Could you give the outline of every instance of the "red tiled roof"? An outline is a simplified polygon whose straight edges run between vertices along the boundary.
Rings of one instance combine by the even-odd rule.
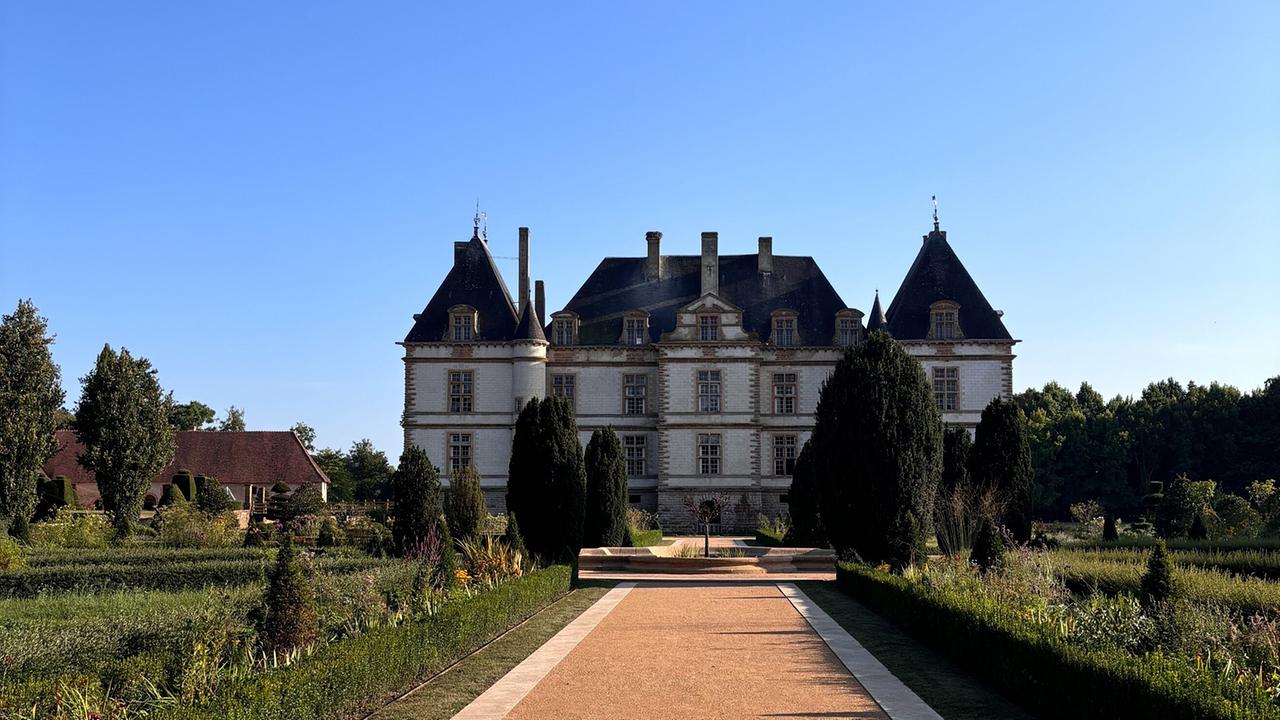
[[[166,484],[178,470],[189,470],[194,474],[215,477],[222,485],[272,485],[279,482],[295,485],[331,482],[291,431],[183,431],[175,433],[176,449],[174,460],[159,473],[153,482]],[[96,484],[94,475],[79,464],[76,457],[84,450],[72,431],[57,431],[56,436],[60,449],[44,466],[43,471],[47,477],[65,476],[75,484]]]

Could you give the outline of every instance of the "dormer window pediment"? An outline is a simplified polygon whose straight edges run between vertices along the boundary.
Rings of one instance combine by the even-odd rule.
[[[474,307],[467,305],[456,305],[449,308],[449,324],[447,332],[446,341],[453,342],[472,342],[478,339],[478,312]]]
[[[953,300],[941,300],[930,304],[930,323],[927,338],[933,340],[941,340],[945,341],[963,339],[963,335],[959,322],[959,313],[960,305]]]

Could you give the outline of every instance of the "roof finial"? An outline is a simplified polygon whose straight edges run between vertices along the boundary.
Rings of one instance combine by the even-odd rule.
[[[938,207],[936,195],[932,195],[933,217],[933,227],[935,232],[940,231],[940,226],[938,214]]]
[[[473,220],[473,237],[481,239],[487,243],[487,213],[481,210],[477,196],[475,214]]]

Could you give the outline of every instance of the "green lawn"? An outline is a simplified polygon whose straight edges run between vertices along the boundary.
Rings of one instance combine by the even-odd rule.
[[[535,615],[523,625],[462,661],[458,665],[422,686],[407,696],[388,705],[373,716],[374,720],[443,720],[451,717],[477,697],[599,599],[612,587],[613,583],[591,582]]]
[[[796,583],[800,588],[895,675],[947,720],[990,720],[996,718],[1012,720],[1033,720],[1034,716],[944,658],[918,643],[899,628],[841,592],[833,583],[809,581]]]

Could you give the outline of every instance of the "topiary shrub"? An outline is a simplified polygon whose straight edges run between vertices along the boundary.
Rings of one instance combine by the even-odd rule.
[[[1177,596],[1177,583],[1173,573],[1173,566],[1165,544],[1163,540],[1158,540],[1147,562],[1147,569],[1141,580],[1141,599],[1143,604],[1149,607],[1172,600]]]
[[[260,523],[251,523],[245,530],[242,546],[247,548],[254,547],[261,547],[266,545],[267,538],[269,533],[263,527]]]
[[[317,537],[316,545],[319,547],[338,547],[346,544],[346,538],[345,533],[339,525],[336,519],[332,516],[326,516],[321,522]]]
[[[975,536],[973,545],[970,551],[970,561],[974,563],[982,573],[1000,570],[1003,566],[1007,549],[1003,534],[992,519],[988,517],[983,519]]]
[[[45,520],[54,516],[61,507],[78,508],[78,497],[74,485],[66,476],[58,475],[51,479],[44,479],[40,485],[40,497],[35,516],[37,521]]]
[[[186,503],[187,502],[181,491],[174,484],[166,484],[160,498],[157,504],[157,508],[169,507],[178,504]]]
[[[1102,537],[1103,541],[1109,542],[1119,540],[1116,522],[1114,515],[1108,512],[1105,517],[1104,521]]]
[[[197,487],[196,480],[191,471],[183,469],[178,471],[172,478],[171,485],[177,489],[183,496],[184,500],[191,502],[195,500],[197,492]]]
[[[1204,518],[1204,512],[1197,512],[1187,532],[1187,537],[1192,540],[1206,540],[1208,537],[1208,532]]]
[[[290,537],[286,535],[268,576],[263,596],[258,631],[260,642],[265,650],[279,652],[307,646],[316,640],[319,626],[314,590],[307,574],[307,570]]]
[[[212,516],[234,509],[237,503],[229,493],[215,478],[201,475],[197,477],[196,507],[207,515]]]
[[[287,514],[287,509],[290,495],[292,491],[289,485],[282,482],[272,485],[267,507],[266,516],[270,519],[284,519]]]
[[[583,544],[588,547],[616,547],[622,545],[627,531],[627,476],[622,444],[611,426],[594,431],[586,448],[584,458],[586,485]]]
[[[444,494],[444,512],[452,535],[459,540],[466,540],[476,537],[481,530],[487,513],[480,475],[474,466],[469,466],[455,474],[450,480],[450,484]]]

